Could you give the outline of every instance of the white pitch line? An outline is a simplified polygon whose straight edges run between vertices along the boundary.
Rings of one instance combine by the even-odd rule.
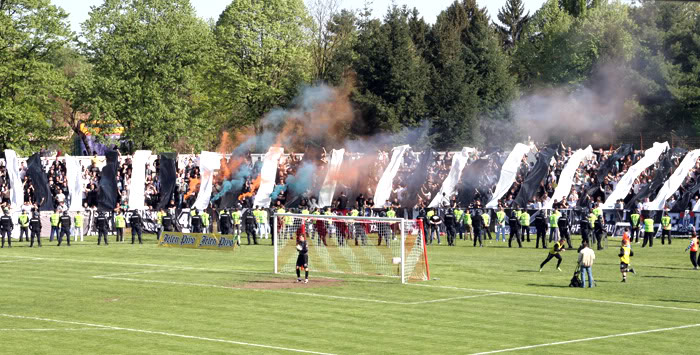
[[[92,278],[110,278],[115,276],[134,275],[145,274],[156,273],[172,271],[173,270],[165,270],[162,269],[158,270],[152,270],[137,272],[117,273],[113,274],[101,275],[92,276]]]
[[[324,355],[335,355],[333,354],[306,350],[275,346],[251,343],[224,339],[203,337],[158,331],[147,330],[121,327],[81,322],[60,320],[29,316],[13,315],[0,313],[0,317],[19,319],[34,320],[50,322],[85,326],[105,329],[108,330],[116,330],[166,336],[213,342],[233,344],[284,351]]]
[[[567,344],[591,341],[611,338],[628,336],[644,334],[690,328],[700,327],[700,323],[694,324],[674,327],[653,329],[649,330],[616,334],[610,335],[586,338],[564,341],[548,343],[526,346],[503,349],[474,353],[471,355],[481,355],[516,351],[544,347]]]
[[[41,328],[30,329],[24,328],[8,328],[0,329],[0,331],[28,331],[32,332],[55,331],[75,331],[98,330],[112,330],[114,329],[104,328],[91,327],[89,328],[53,328],[55,329]]]
[[[426,301],[422,301],[406,303],[405,304],[409,305],[413,305],[431,303],[442,302],[456,300],[475,298],[489,296],[491,296],[507,294],[507,292],[492,292],[494,293],[490,293],[475,295],[463,296],[447,298],[430,300]]]
[[[533,297],[538,297],[558,299],[587,302],[596,303],[619,305],[665,309],[685,311],[700,312],[700,309],[678,307],[647,304],[603,300],[580,298],[573,297],[538,294],[533,294],[517,292],[500,291],[480,289],[463,288],[450,286],[427,285],[423,284],[410,284],[408,285],[416,286],[448,289],[470,291],[493,292],[493,293],[500,292],[504,295],[515,295]]]

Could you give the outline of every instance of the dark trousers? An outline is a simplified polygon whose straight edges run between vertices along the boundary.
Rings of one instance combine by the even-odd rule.
[[[142,232],[141,228],[132,228],[131,233],[132,238],[131,243],[132,244],[136,243],[135,242],[135,238],[138,234],[138,238],[139,244],[142,244]]]
[[[39,230],[33,230],[31,233],[30,247],[33,247],[35,236],[36,238],[39,247],[40,245],[41,247],[40,232]]]
[[[602,242],[603,233],[607,233],[606,232],[600,231],[596,232],[595,233],[595,238],[597,245],[597,250],[601,250],[603,249]]]
[[[60,230],[58,226],[51,226],[50,235],[50,242],[52,242],[55,234],[56,237],[58,237]]]
[[[631,231],[630,242],[633,242],[638,243],[639,241],[639,237],[641,233],[639,228],[632,228]]]
[[[0,232],[1,246],[4,247],[5,241],[5,237],[7,237],[8,246],[12,247],[11,246],[11,231],[2,229],[4,230],[0,230]]]
[[[568,229],[560,229],[560,238],[565,239],[568,245],[569,250],[570,249],[574,249],[573,248],[570,235]]]
[[[695,269],[696,268],[698,267],[698,258],[697,251],[692,251],[690,253],[690,257],[691,263]]]
[[[584,241],[590,244],[589,237],[589,231],[586,229],[581,229],[582,242],[584,242]]]
[[[484,240],[487,235],[488,237],[489,238],[487,239],[492,240],[492,237],[490,232],[489,227],[485,227],[483,231],[482,229],[482,233],[484,236]]]
[[[20,242],[23,241],[23,236],[26,237],[26,241],[29,241],[29,228],[27,227],[20,227],[20,233],[19,240]]]
[[[530,227],[528,226],[521,226],[521,239],[524,240],[525,240],[525,236],[527,235],[527,242],[530,242]]]
[[[512,248],[512,242],[514,238],[517,242],[519,248],[522,248],[522,241],[521,243],[522,238],[520,237],[518,228],[517,227],[515,228],[511,228],[510,231],[510,236],[508,242],[509,249],[511,246]]]
[[[666,236],[668,239],[668,244],[671,245],[671,230],[662,230],[661,238],[661,242],[663,246],[665,244],[664,242]]]
[[[58,236],[58,246],[60,246],[62,242],[62,237],[65,236],[66,238],[67,245],[70,246],[70,231],[69,229],[65,229],[61,228],[59,233]]]
[[[644,232],[644,238],[643,242],[642,247],[645,247],[647,244],[648,243],[650,247],[653,247],[654,233],[655,232]]]
[[[480,246],[483,246],[482,237],[483,239],[484,230],[480,229],[474,229],[474,239],[473,246],[475,247],[477,243],[477,239],[478,241]]]
[[[106,245],[108,245],[107,234],[107,230],[105,229],[101,230],[98,230],[98,237],[97,244],[99,245],[101,244],[101,240],[104,239],[105,246]]]
[[[248,245],[252,244],[251,243],[251,236],[252,236],[254,244],[258,244],[257,240],[256,229],[254,225],[249,225],[246,225],[246,230]]]
[[[538,228],[537,231],[536,248],[539,248],[539,243],[541,239],[542,242],[542,248],[547,248],[546,233],[546,229],[544,228]]]
[[[448,245],[453,246],[455,245],[456,234],[455,227],[453,226],[446,226],[446,231],[447,235]]]
[[[556,258],[558,260],[557,262],[557,266],[555,267],[559,268],[562,261],[562,257],[558,254],[554,254],[550,253],[545,260],[541,263],[540,268],[540,269],[544,267],[552,258]]]
[[[119,242],[123,242],[124,240],[123,236],[124,230],[124,228],[116,228],[116,241]]]

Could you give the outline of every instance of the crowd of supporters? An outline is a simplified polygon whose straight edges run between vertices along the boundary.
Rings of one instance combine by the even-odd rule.
[[[567,197],[561,201],[550,201],[556,188],[561,174],[568,161],[574,153],[574,149],[560,145],[549,163],[549,172],[526,207],[536,210],[551,202],[562,208],[581,206],[589,207],[607,199],[629,168],[643,157],[644,150],[632,150],[613,164],[604,176],[599,176],[600,168],[615,152],[614,148],[596,150],[581,162],[574,177],[573,186]],[[386,206],[400,207],[417,210],[426,208],[440,192],[442,184],[449,173],[456,153],[450,152],[428,154],[408,150],[393,182],[392,191]],[[374,190],[391,159],[390,152],[381,150],[371,154],[346,152],[339,176],[332,207],[341,209],[374,207]],[[271,205],[284,206],[292,202],[316,206],[320,189],[326,176],[330,157],[325,151],[311,161],[302,154],[286,154],[279,161]],[[178,162],[175,192],[170,197],[168,207],[189,207],[193,204],[200,186],[201,177],[196,156],[188,156]],[[262,167],[262,157],[248,154],[232,176],[221,178],[214,187],[214,194],[222,190],[224,181],[235,177],[241,179],[241,186],[236,192],[241,207],[252,207],[253,197],[260,183],[259,175]],[[67,209],[69,190],[65,160],[52,157],[42,157],[41,161],[46,174],[53,203],[60,210]],[[81,201],[86,208],[97,208],[102,165],[105,157],[92,156],[88,165],[82,165],[83,186]],[[161,200],[159,174],[159,159],[147,162],[145,169],[145,205],[150,209],[155,209]],[[499,202],[506,208],[514,207],[514,201],[523,183],[537,161],[537,148],[523,158],[512,186]],[[119,195],[119,208],[127,211],[133,168],[130,156],[120,156],[116,179]],[[658,171],[664,156],[642,172],[633,184],[631,194],[636,194],[652,182],[656,174],[664,174],[663,181],[679,166],[683,154],[670,155],[671,170]],[[667,207],[672,208],[681,195],[698,184],[700,173],[700,161],[698,161],[681,186],[667,202]],[[24,187],[24,200],[30,205],[37,204],[34,188],[28,175],[26,161],[20,164],[20,178]],[[3,206],[8,206],[10,199],[9,177],[3,161],[0,165],[0,198]],[[457,192],[449,196],[439,196],[440,207],[462,205]],[[311,179],[300,189],[292,190],[289,183],[292,177]],[[477,193],[471,207],[483,207],[491,197]],[[474,151],[468,156],[467,165],[489,156],[486,152]],[[493,164],[502,165],[508,153],[495,155]],[[302,176],[303,165],[312,164],[313,175]],[[688,206],[680,206],[685,209],[693,205],[700,197],[696,192]],[[236,172],[243,170],[249,172],[238,177]],[[639,207],[649,198],[637,202]],[[429,162],[422,160],[430,156]],[[673,154],[671,149],[666,154]]]

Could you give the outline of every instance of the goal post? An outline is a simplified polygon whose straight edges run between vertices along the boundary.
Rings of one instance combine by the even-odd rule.
[[[284,213],[275,215],[273,228],[274,258],[274,273],[295,272],[297,254],[296,241],[301,234],[307,239],[310,272],[338,273],[396,277],[403,282],[429,280],[429,268],[425,240],[424,228],[421,220],[375,217],[322,215],[308,215]]]

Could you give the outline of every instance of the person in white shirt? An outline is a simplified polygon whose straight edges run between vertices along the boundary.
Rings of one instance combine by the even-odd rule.
[[[595,253],[592,249],[588,247],[588,242],[583,240],[581,247],[579,251],[578,260],[578,264],[579,264],[582,282],[582,287],[585,288],[587,283],[586,284],[586,279],[588,279],[588,287],[591,288],[594,286],[593,274],[592,273],[592,266],[595,259]]]

